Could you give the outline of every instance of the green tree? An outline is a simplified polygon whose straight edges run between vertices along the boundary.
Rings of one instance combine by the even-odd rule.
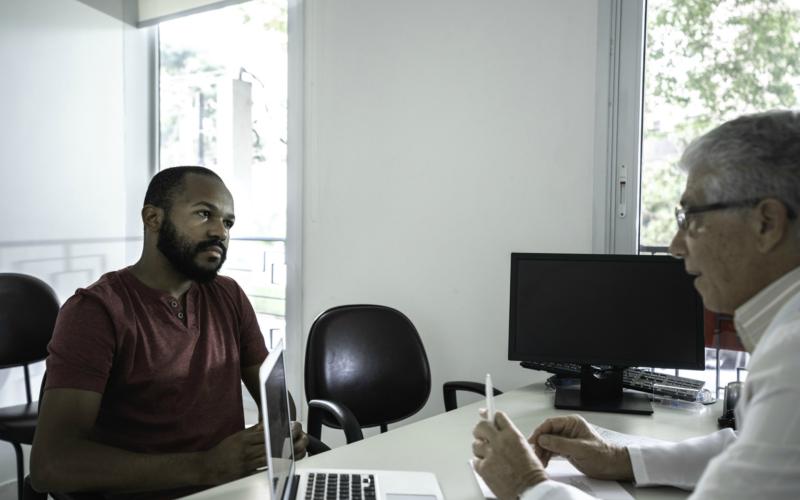
[[[666,245],[673,234],[672,208],[683,186],[685,176],[675,167],[680,153],[692,139],[720,123],[746,113],[797,106],[800,82],[800,13],[784,0],[649,0],[648,6],[647,40],[645,76],[645,152],[642,180],[641,242],[647,245]],[[670,154],[657,154],[648,159],[647,150],[662,150],[666,148],[648,147],[647,141],[671,145]]]

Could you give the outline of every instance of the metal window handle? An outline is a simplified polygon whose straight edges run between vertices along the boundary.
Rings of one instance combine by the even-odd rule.
[[[620,218],[624,218],[626,216],[627,208],[626,194],[627,182],[627,178],[626,167],[624,164],[619,166],[618,173],[618,184],[619,188],[618,199],[618,214]]]

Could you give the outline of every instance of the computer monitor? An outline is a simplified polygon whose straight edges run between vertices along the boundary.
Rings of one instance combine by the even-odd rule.
[[[558,407],[639,413],[632,409],[647,403],[645,395],[622,392],[622,369],[629,367],[704,369],[703,318],[702,300],[693,285],[693,277],[685,273],[683,261],[667,256],[571,254],[512,253],[511,258],[511,276],[508,359],[520,361],[576,363],[582,365],[581,388],[579,393],[557,390],[556,403]]]

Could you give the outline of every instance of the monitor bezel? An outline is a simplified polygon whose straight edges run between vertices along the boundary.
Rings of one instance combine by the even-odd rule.
[[[601,254],[545,253],[534,253],[512,252],[511,256],[510,277],[508,349],[508,359],[513,361],[556,362],[625,367],[636,366],[659,368],[701,370],[705,369],[704,309],[701,296],[697,294],[695,318],[696,318],[695,359],[678,362],[664,362],[653,360],[646,360],[636,363],[624,358],[610,359],[587,359],[583,357],[566,355],[558,357],[552,355],[540,356],[527,354],[523,355],[517,352],[515,334],[517,305],[514,294],[518,284],[518,266],[521,261],[538,260],[592,262],[634,262],[639,263],[643,261],[667,263],[681,263],[680,259],[666,255],[635,255]]]
[[[267,470],[271,497],[284,500],[289,500],[292,479],[295,474],[295,459],[293,447],[290,447],[290,466],[285,478],[280,484],[275,482],[275,470],[273,462],[271,437],[269,431],[269,411],[267,403],[266,384],[269,377],[277,365],[281,364],[285,375],[285,351],[283,338],[278,343],[269,353],[259,369],[260,402],[263,433],[264,433]],[[284,396],[288,407],[289,401],[288,384],[284,384]],[[288,433],[291,437],[291,426]]]

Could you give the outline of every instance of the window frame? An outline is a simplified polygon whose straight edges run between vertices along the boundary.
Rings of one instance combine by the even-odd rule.
[[[639,0],[609,0],[598,5],[598,59],[595,125],[594,213],[593,220],[593,251],[597,253],[620,254],[639,254],[639,233],[641,161],[645,42],[647,2]]]

